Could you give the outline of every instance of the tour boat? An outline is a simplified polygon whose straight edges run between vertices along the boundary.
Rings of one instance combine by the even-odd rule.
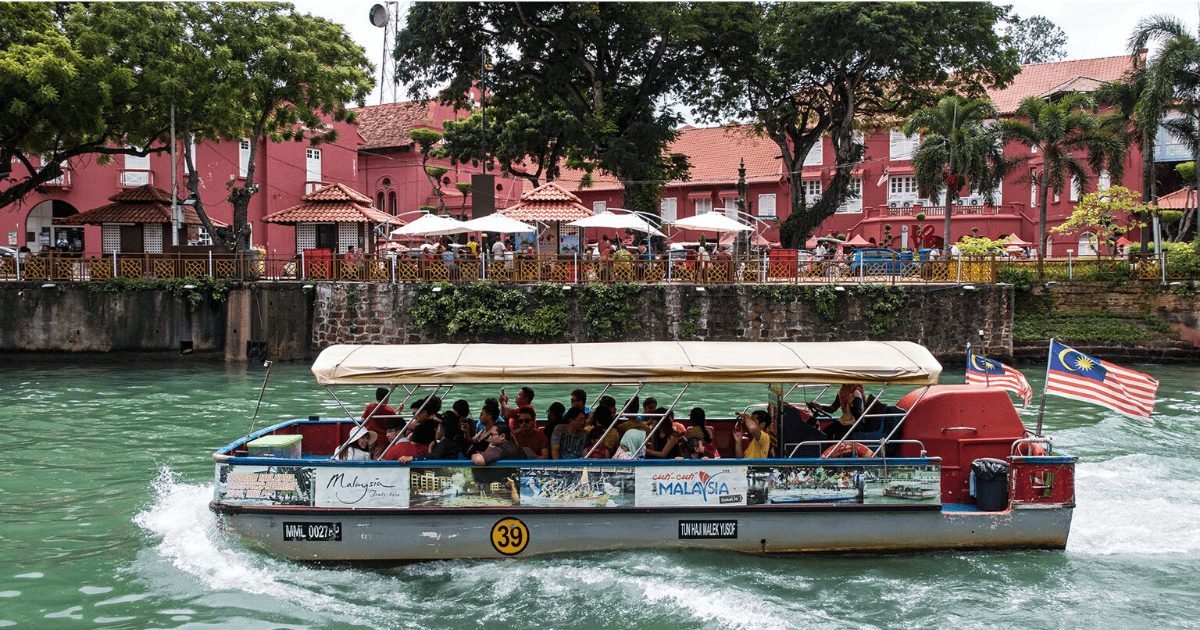
[[[606,392],[631,398],[648,388],[679,390],[672,403],[678,417],[687,417],[684,396],[690,384],[763,384],[761,399],[745,402],[765,406],[774,414],[779,457],[771,459],[733,459],[732,418],[708,418],[723,458],[700,460],[506,460],[479,467],[466,460],[397,462],[332,460],[362,420],[338,399],[347,417],[287,420],[241,438],[216,451],[213,509],[225,530],[270,553],[297,560],[348,562],[489,558],[645,548],[700,548],[763,553],[945,549],[1065,548],[1074,506],[1074,458],[1057,452],[1046,437],[1029,435],[1005,390],[972,385],[938,385],[941,366],[925,348],[909,342],[862,342],[836,343],[734,342],[667,342],[519,345],[485,344],[339,345],[323,350],[311,369],[321,386],[391,386],[394,403],[435,393],[445,398],[458,384],[490,384],[499,387],[604,383],[603,391],[588,387],[590,403]],[[876,396],[843,443],[826,439],[795,412],[808,398],[826,402],[841,384],[861,384]],[[1009,474],[972,476],[973,463],[981,459],[1002,460]]]

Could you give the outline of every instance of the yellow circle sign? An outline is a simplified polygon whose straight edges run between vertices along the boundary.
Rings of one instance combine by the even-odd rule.
[[[519,554],[525,549],[529,540],[529,532],[527,527],[519,518],[507,517],[496,522],[493,526],[491,532],[491,542],[496,551],[504,555],[510,556]]]

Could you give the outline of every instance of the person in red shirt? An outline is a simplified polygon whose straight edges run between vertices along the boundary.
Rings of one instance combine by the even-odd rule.
[[[517,395],[515,408],[508,406],[508,395],[502,391],[499,400],[503,417],[509,421],[510,425],[515,423],[519,409],[527,407],[533,412],[536,422],[536,411],[532,405],[534,397],[534,390],[527,386],[521,388]]]
[[[518,410],[515,429],[512,433],[513,438],[517,445],[527,450],[527,455],[535,459],[549,459],[549,442],[544,433],[536,428],[532,407],[523,407]]]
[[[398,439],[405,427],[404,420],[397,418],[388,421],[386,432],[387,441],[390,445],[377,459],[395,461],[403,457],[414,457],[422,452],[416,444],[405,438]]]
[[[385,387],[379,387],[376,391],[376,401],[367,405],[360,417],[365,421],[365,429],[375,432],[378,437],[385,434],[389,416],[396,416],[396,411],[386,403],[391,392]],[[386,443],[376,445],[376,455],[386,447]]]

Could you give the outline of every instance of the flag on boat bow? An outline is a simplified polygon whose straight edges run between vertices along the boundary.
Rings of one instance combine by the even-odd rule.
[[[970,384],[1001,388],[1012,392],[1021,398],[1024,407],[1028,407],[1033,397],[1033,391],[1028,382],[1021,372],[998,361],[976,354],[968,350],[966,365],[966,382]]]
[[[1045,393],[1096,404],[1135,418],[1148,419],[1153,412],[1158,381],[1148,375],[1087,355],[1055,340],[1051,340],[1045,389]]]

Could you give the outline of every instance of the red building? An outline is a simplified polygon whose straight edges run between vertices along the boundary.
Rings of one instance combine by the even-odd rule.
[[[710,211],[734,211],[739,163],[744,158],[751,211],[770,225],[764,236],[778,241],[778,223],[789,215],[789,182],[777,145],[763,137],[756,137],[749,126],[740,127],[684,128],[669,150],[687,155],[692,163],[692,179],[667,183],[659,208],[665,217],[684,217]],[[860,235],[874,243],[883,243],[885,233],[891,233],[893,247],[914,246],[919,231],[923,244],[940,245],[943,235],[944,206],[918,197],[911,157],[920,141],[894,130],[878,129],[865,138],[866,155],[855,171],[854,187],[861,195],[847,202],[821,225],[819,234]],[[1041,161],[1025,147],[1014,143],[1006,147],[1006,156],[1028,158],[1023,167],[1004,180],[993,205],[985,204],[982,194],[963,197],[952,213],[952,235],[955,239],[977,228],[980,235],[996,237],[1014,234],[1036,243],[1038,210],[1035,187],[1029,182],[1029,169],[1038,169]],[[991,91],[989,95],[1002,116],[1012,115],[1025,97],[1051,98],[1070,92],[1091,92],[1103,82],[1120,80],[1132,66],[1130,56],[1115,57],[1026,65],[1007,89]],[[809,199],[820,195],[831,179],[834,154],[828,138],[808,155],[800,174]],[[584,202],[597,210],[622,205],[621,185],[612,178],[596,177],[593,186],[581,188],[576,173],[567,182]],[[1105,172],[1084,183],[1085,192],[1116,183],[1140,190],[1142,171],[1140,152],[1134,147],[1126,162],[1123,182],[1111,182]],[[1047,254],[1065,256],[1068,249],[1088,254],[1091,241],[1083,236],[1050,235]],[[1073,191],[1049,198],[1049,228],[1064,222],[1080,196]],[[923,212],[926,221],[915,220]]]
[[[251,201],[252,242],[277,257],[296,253],[295,227],[263,223],[264,216],[299,203],[303,195],[324,184],[343,183],[368,196],[385,213],[402,216],[438,202],[422,169],[420,152],[408,134],[417,126],[437,129],[461,113],[434,103],[408,102],[358,108],[358,124],[337,123],[339,140],[313,147],[305,143],[267,143],[257,152],[256,177],[261,188]],[[692,163],[691,179],[667,183],[659,206],[664,217],[683,217],[710,211],[734,210],[739,163],[745,162],[750,211],[762,221],[767,239],[778,240],[778,225],[789,213],[788,177],[775,144],[752,134],[749,127],[684,128],[669,150],[686,154]],[[0,212],[0,245],[28,246],[35,251],[56,245],[90,255],[106,253],[99,226],[59,225],[62,218],[103,205],[117,192],[149,183],[170,190],[170,156],[164,153],[143,158],[118,156],[101,167],[92,156],[71,160],[62,177]],[[862,192],[821,225],[820,234],[860,235],[877,244],[890,232],[893,246],[915,245],[919,230],[924,243],[940,244],[943,207],[918,198],[910,159],[918,141],[891,130],[877,130],[866,137],[866,158],[855,170],[855,188]],[[978,229],[980,234],[993,237],[1015,234],[1032,243],[1037,237],[1036,192],[1029,181],[1029,170],[1039,168],[1038,157],[1015,143],[1006,148],[1007,155],[1028,157],[1025,167],[1004,181],[993,205],[986,205],[978,194],[962,198],[953,211],[954,238]],[[1118,80],[1132,67],[1128,56],[1027,65],[1008,88],[989,94],[1002,115],[1012,115],[1021,99],[1091,91],[1103,82]],[[228,223],[233,221],[225,183],[245,175],[249,153],[248,143],[202,143],[195,148],[202,180],[201,197],[212,218]],[[559,180],[595,212],[622,205],[622,189],[613,178],[596,173],[591,186],[583,188],[580,174],[567,171]],[[800,175],[810,197],[820,195],[832,176],[833,152],[828,140],[810,153]],[[469,181],[478,168],[430,160],[447,170],[440,183],[445,205],[451,213],[472,205],[454,185]],[[523,179],[497,177],[494,190],[497,209],[516,204],[525,188]],[[1053,235],[1047,251],[1051,255],[1088,252],[1087,236]],[[1063,222],[1070,213],[1079,195],[1066,191],[1058,198],[1050,196],[1050,226]],[[1125,166],[1124,185],[1138,190],[1141,179],[1141,159],[1135,147]],[[1104,173],[1083,184],[1086,191],[1109,184]],[[338,235],[337,250],[366,245],[360,233],[358,244]],[[207,236],[195,227],[189,231],[189,242],[204,245]],[[145,251],[170,251],[170,243],[144,242]],[[25,174],[21,166],[13,164],[14,178]],[[918,226],[917,213],[924,213],[926,220]]]

